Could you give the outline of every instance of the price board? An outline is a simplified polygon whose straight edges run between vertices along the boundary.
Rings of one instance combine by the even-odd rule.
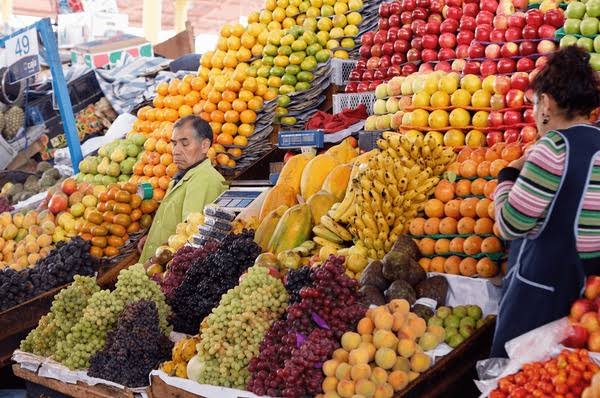
[[[32,28],[6,40],[5,46],[11,84],[35,75],[40,72],[39,47],[38,49],[37,29]]]

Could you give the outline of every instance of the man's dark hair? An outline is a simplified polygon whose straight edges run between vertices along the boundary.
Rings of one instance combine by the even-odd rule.
[[[175,122],[174,128],[180,128],[190,123],[198,139],[202,140],[207,139],[212,142],[213,138],[213,134],[211,126],[205,121],[199,117],[194,115],[191,115],[184,117]]]

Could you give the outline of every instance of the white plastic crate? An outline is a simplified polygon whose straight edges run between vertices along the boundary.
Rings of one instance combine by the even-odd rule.
[[[333,95],[333,113],[335,114],[340,112],[346,109],[354,109],[360,104],[364,104],[369,115],[373,115],[373,106],[375,102],[376,97],[374,92],[365,92],[363,93],[349,93],[337,94]]]
[[[0,170],[4,170],[17,154],[17,151],[0,135]]]
[[[349,79],[349,75],[355,67],[358,61],[356,60],[347,60],[332,58],[331,63],[331,77],[330,81],[331,83],[339,86],[343,86],[347,85]]]

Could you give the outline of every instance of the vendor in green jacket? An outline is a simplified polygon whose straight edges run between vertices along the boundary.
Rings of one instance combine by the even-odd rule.
[[[191,212],[202,212],[205,206],[215,200],[226,188],[225,180],[219,172],[212,166],[207,154],[212,142],[213,136],[212,130],[209,124],[200,118],[192,115],[182,118],[174,124],[172,140],[173,148],[173,159],[179,170],[171,182],[170,186],[157,211],[148,235],[140,241],[139,248],[143,247],[140,259],[142,263],[153,255],[158,247],[166,243],[169,237],[175,233],[177,224],[183,221]]]

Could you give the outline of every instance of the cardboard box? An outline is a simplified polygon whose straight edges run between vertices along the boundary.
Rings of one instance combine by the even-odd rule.
[[[153,57],[153,47],[146,39],[128,34],[120,34],[109,38],[96,40],[78,45],[71,51],[71,57],[72,63],[76,63],[85,64],[91,68],[100,68],[107,65],[114,66],[121,58],[125,52],[135,57]]]

